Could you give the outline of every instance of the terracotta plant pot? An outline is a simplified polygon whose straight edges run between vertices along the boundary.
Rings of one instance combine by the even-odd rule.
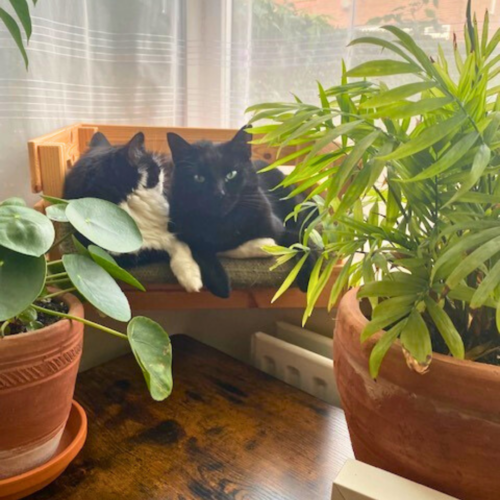
[[[346,416],[355,456],[359,460],[397,474],[464,500],[492,500],[500,498],[500,477],[498,469],[500,461],[500,367],[459,360],[435,353],[428,373],[422,376],[408,369],[403,358],[400,345],[393,345],[385,357],[377,381],[372,380],[368,371],[368,358],[377,336],[361,345],[360,334],[367,322],[360,309],[355,288],[346,294],[340,303],[334,341],[334,363],[338,386]]]
[[[54,324],[34,332],[10,336],[0,340],[0,478],[11,477],[32,469],[51,459],[57,448],[70,412],[78,368],[81,356],[83,339],[83,325],[77,321],[61,320]],[[83,318],[83,305],[73,295],[64,295],[63,300],[70,306],[70,314]]]

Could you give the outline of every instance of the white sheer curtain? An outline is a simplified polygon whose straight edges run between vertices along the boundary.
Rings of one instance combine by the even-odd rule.
[[[452,43],[454,32],[458,44],[462,45],[467,0],[233,0],[233,25],[231,45],[231,92],[228,102],[231,112],[231,124],[235,125],[241,122],[241,116],[246,106],[260,102],[293,99],[292,92],[306,102],[319,102],[316,80],[320,81],[325,88],[340,83],[342,59],[348,68],[368,60],[397,57],[392,53],[382,51],[377,47],[363,45],[347,46],[351,40],[358,37],[375,36],[388,38],[395,38],[378,27],[385,24],[397,24],[413,37],[435,59],[438,55],[438,43],[443,47],[453,73],[454,61]],[[489,9],[490,23],[490,37],[500,24],[499,8],[496,0],[474,0],[473,6],[481,26],[485,10]],[[395,77],[393,83],[397,83],[412,77]]]
[[[40,0],[34,10],[33,33],[29,49],[30,67],[27,73],[18,51],[4,27],[0,27],[0,199],[17,194],[29,197],[29,181],[26,145],[28,139],[75,122],[81,122],[222,127],[239,127],[245,123],[244,109],[255,102],[292,99],[291,92],[310,102],[317,102],[316,79],[327,87],[339,81],[342,58],[348,66],[380,56],[380,51],[364,46],[347,47],[349,41],[356,36],[384,35],[376,26],[386,23],[398,23],[436,56],[438,41],[452,62],[451,39],[455,31],[461,44],[466,0],[289,0]],[[481,20],[486,7],[490,12],[490,32],[500,26],[496,0],[475,0],[474,7]],[[0,0],[0,6],[9,9],[8,0]]]
[[[179,0],[40,0],[33,10],[33,33],[28,50],[30,65],[27,73],[17,48],[2,24],[0,34],[0,199],[15,194],[29,198],[29,180],[26,144],[27,140],[75,122],[138,124],[184,124],[185,108],[185,27],[183,2]],[[8,1],[0,0],[0,6],[8,9]]]

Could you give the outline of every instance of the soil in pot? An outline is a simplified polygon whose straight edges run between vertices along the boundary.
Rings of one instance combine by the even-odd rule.
[[[37,324],[31,325],[24,323],[17,319],[9,323],[4,335],[14,335],[22,333],[26,333],[35,329],[39,329],[53,324],[61,320],[61,318],[53,315],[49,315],[42,312],[37,312],[37,318],[32,322]],[[64,313],[68,313],[69,307],[63,300],[55,298],[48,299],[36,300],[35,305],[57,312]]]

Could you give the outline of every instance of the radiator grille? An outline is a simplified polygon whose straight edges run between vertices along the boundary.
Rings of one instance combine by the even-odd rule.
[[[268,374],[340,408],[340,401],[334,377],[332,359],[316,352],[329,353],[332,357],[331,350],[332,340],[317,334],[283,323],[279,323],[275,337],[262,332],[253,333],[251,347],[252,362],[254,366]],[[329,347],[328,352],[325,347]]]

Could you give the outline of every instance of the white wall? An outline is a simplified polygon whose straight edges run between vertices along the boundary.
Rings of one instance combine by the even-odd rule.
[[[298,309],[281,309],[279,310],[215,310],[152,312],[135,312],[134,315],[145,315],[159,322],[170,335],[181,333],[187,334],[205,343],[213,346],[243,361],[248,362],[250,354],[250,335],[257,331],[273,333],[275,322],[281,320],[300,326],[301,322],[302,311]],[[85,370],[91,367],[128,352],[128,343],[104,333],[87,328],[85,335],[85,346],[80,370]],[[307,324],[307,328],[317,332],[328,337],[332,337],[334,322],[334,313],[330,314],[325,310],[317,310]],[[106,319],[106,323],[120,330],[120,324]],[[88,317],[95,321],[104,321],[94,314]]]

